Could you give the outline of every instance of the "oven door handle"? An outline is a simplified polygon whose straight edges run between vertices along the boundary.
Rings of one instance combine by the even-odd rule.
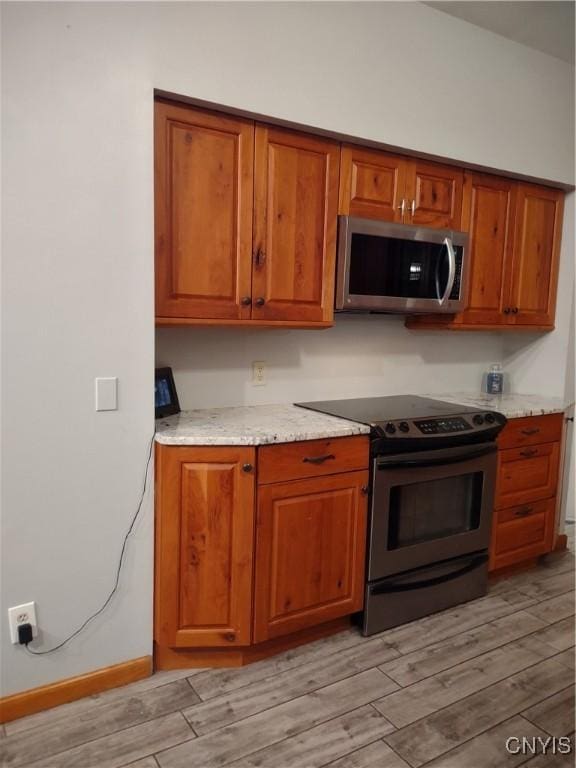
[[[392,580],[387,580],[380,584],[375,584],[370,587],[370,595],[378,595],[388,593],[410,591],[435,586],[452,580],[474,570],[488,561],[488,554],[482,553],[471,558],[469,562],[461,568],[445,574],[415,582],[403,583],[396,583]]]
[[[376,466],[378,470],[383,470],[399,468],[423,468],[458,463],[482,457],[496,452],[497,448],[493,445],[488,445],[473,451],[469,451],[452,455],[425,459],[411,459],[408,457],[400,459],[396,457],[388,459],[384,458],[378,460]]]

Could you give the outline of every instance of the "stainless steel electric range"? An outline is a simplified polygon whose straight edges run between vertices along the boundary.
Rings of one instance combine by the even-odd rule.
[[[366,424],[371,427],[371,464],[370,509],[366,589],[362,625],[364,634],[369,635],[484,595],[487,589],[488,555],[496,476],[496,437],[507,422],[502,414],[416,396],[383,397],[300,403],[303,407]]]

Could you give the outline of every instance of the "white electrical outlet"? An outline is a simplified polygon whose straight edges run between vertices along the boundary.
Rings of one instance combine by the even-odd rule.
[[[38,636],[38,628],[36,614],[35,602],[19,605],[8,609],[9,625],[12,644],[18,644],[18,626],[28,623],[32,626],[32,634],[34,638]]]
[[[266,383],[266,362],[262,361],[254,361],[252,364],[252,382],[253,386],[264,386]]]

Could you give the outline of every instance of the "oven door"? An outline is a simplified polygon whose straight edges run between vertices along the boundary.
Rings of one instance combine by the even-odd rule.
[[[496,444],[460,446],[443,449],[375,458],[373,468],[373,485],[368,570],[369,581],[470,553],[486,550],[489,544],[493,509],[496,469]]]

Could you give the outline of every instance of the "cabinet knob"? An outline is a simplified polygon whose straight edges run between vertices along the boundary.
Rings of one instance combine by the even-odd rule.
[[[510,314],[511,310],[511,308],[507,307],[502,311],[507,315]]]
[[[247,296],[243,297],[242,296],[241,303],[244,306],[250,306],[252,302],[252,301],[251,297]]]
[[[245,463],[244,465],[243,463],[242,470],[247,473],[248,473],[252,472],[253,468],[253,465],[249,463]]]
[[[361,493],[364,495],[368,495],[369,491],[369,487],[367,485],[363,485],[361,488]]]
[[[255,305],[258,307],[260,307],[264,306],[265,302],[265,299],[262,297],[258,297],[255,301]]]
[[[512,310],[513,315],[514,314],[518,314],[519,310],[519,308],[518,307],[514,307]]]

